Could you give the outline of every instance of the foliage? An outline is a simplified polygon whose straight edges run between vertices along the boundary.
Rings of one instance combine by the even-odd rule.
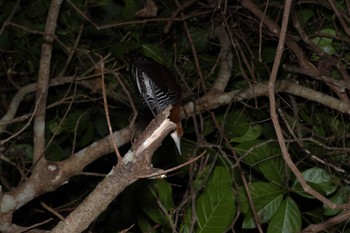
[[[222,60],[219,60],[221,43],[214,31],[222,24],[226,26],[233,55],[231,77],[225,89],[227,93],[246,90],[257,84],[265,84],[269,79],[276,52],[278,36],[261,24],[261,20],[247,7],[242,7],[244,1],[194,1],[174,16],[179,7],[174,1],[160,0],[155,2],[158,9],[157,15],[149,18],[136,15],[144,6],[142,1],[128,0],[81,1],[63,1],[54,38],[50,79],[73,76],[72,82],[50,87],[46,113],[46,140],[45,157],[51,164],[63,161],[109,134],[103,105],[100,76],[104,75],[112,127],[115,131],[129,127],[134,103],[139,111],[138,123],[145,125],[152,119],[136,95],[124,56],[127,52],[137,49],[170,69],[182,87],[184,104],[206,95],[219,76]],[[170,174],[164,179],[143,179],[127,188],[89,228],[90,232],[116,232],[131,227],[129,232],[252,232],[259,224],[265,232],[298,232],[313,224],[320,224],[330,218],[341,214],[343,210],[330,208],[302,188],[299,180],[286,163],[271,120],[268,97],[253,95],[247,98],[239,96],[229,104],[207,108],[203,112],[191,115],[183,123],[185,131],[182,141],[182,158],[178,155],[172,141],[166,139],[153,158],[153,166],[165,169],[176,166],[206,152],[201,159]],[[276,95],[280,122],[292,161],[312,188],[334,203],[343,204],[349,201],[349,135],[350,121],[348,117],[349,109],[341,113],[330,103],[311,101],[309,96],[282,92]],[[296,54],[287,41],[278,75],[278,81],[291,81],[349,104],[348,74],[350,61],[349,23],[341,21],[339,15],[349,9],[349,2],[333,1],[338,12],[326,2],[309,2],[295,1],[288,29],[287,40],[296,42],[302,54]],[[37,83],[45,26],[50,0],[36,1],[20,1],[18,6],[12,1],[0,2],[0,55],[1,67],[0,76],[0,116],[5,115],[19,89]],[[36,95],[31,92],[26,93],[11,124],[5,122],[6,130],[0,133],[0,192],[8,192],[24,184],[32,172],[34,147],[31,115],[36,109]],[[67,216],[97,184],[101,179],[93,175],[107,174],[115,163],[115,154],[110,154],[96,159],[93,163],[80,169],[86,176],[75,176],[66,184],[56,190],[44,190],[42,195],[17,210],[13,216],[13,224],[27,227],[52,217],[51,209],[63,216]],[[283,3],[279,1],[260,1],[256,8],[264,11],[279,26],[282,20]],[[350,228],[345,222],[322,230],[326,232],[349,232]],[[55,217],[41,229],[51,229],[61,220]],[[317,74],[302,66],[300,56],[317,70]],[[130,143],[120,148],[123,155],[130,147]],[[308,39],[296,27],[297,21]],[[105,70],[98,68],[102,59]]]

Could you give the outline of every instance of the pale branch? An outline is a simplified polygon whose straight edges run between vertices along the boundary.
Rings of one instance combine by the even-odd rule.
[[[108,206],[125,188],[137,180],[140,175],[152,174],[156,170],[152,167],[151,158],[155,150],[159,147],[161,143],[168,134],[175,129],[175,124],[168,119],[170,112],[170,108],[167,108],[152,121],[142,134],[135,142],[132,147],[123,158],[111,171],[96,187],[83,202],[51,231],[53,233],[79,233],[84,231]]]
[[[36,93],[36,103],[37,109],[34,116],[34,133],[33,140],[34,144],[33,149],[33,163],[37,163],[41,159],[45,162],[44,154],[45,150],[45,127],[46,111],[46,107],[49,85],[51,60],[52,54],[52,45],[54,41],[52,37],[47,35],[54,35],[56,30],[57,25],[57,21],[61,6],[62,0],[52,0],[49,9],[45,26],[45,34],[47,34],[43,36],[43,41],[41,50],[39,70],[38,75],[38,79]],[[34,174],[36,171],[40,172],[40,166],[35,166],[33,170]]]
[[[33,113],[27,114],[27,116],[26,117],[20,116],[19,119],[14,119],[15,116],[21,103],[26,95],[36,91],[37,89],[37,83],[33,83],[25,86],[20,89],[14,96],[11,101],[9,108],[8,108],[6,113],[0,120],[0,133],[4,132],[7,126],[15,122],[21,121],[30,118],[30,115],[34,114]],[[50,79],[49,84],[50,87],[53,87],[70,83],[75,82],[80,85],[81,85],[90,89],[94,88],[85,82],[84,81],[80,81],[84,79],[84,78],[73,76],[68,76],[64,77],[58,77]],[[110,93],[114,99],[118,99],[121,98],[117,96],[113,93]],[[1,142],[0,140],[0,144],[1,146]]]
[[[252,99],[261,96],[267,96],[267,83],[258,83],[244,90],[239,90],[223,93],[214,94],[214,93],[209,94],[202,97],[193,102],[189,102],[184,105],[182,111],[180,112],[182,120],[184,119],[196,110],[195,114],[196,114],[210,110],[226,105],[233,102],[237,102]],[[330,108],[345,114],[350,115],[350,104],[342,101],[338,99],[304,86],[298,84],[294,81],[285,80],[283,81],[276,81],[275,88],[275,93],[288,93],[297,96],[302,97],[313,102],[322,104],[326,107]],[[196,105],[194,108],[194,103]]]
[[[25,96],[37,90],[37,83],[32,83],[34,84],[29,84],[23,87],[16,93],[12,99],[9,107],[6,113],[0,120],[0,133],[1,133],[6,129],[7,125],[11,124],[18,110],[19,106],[24,99]],[[68,76],[66,77],[50,79],[50,87],[61,85],[62,85],[73,82],[76,78],[73,76]],[[0,144],[1,146],[1,142],[0,140]]]
[[[216,80],[212,87],[211,86],[210,92],[215,93],[220,92],[224,92],[231,77],[233,58],[231,46],[230,36],[229,36],[227,31],[225,30],[229,30],[223,25],[220,25],[215,31],[215,33],[220,43],[220,66],[219,72],[216,78]]]
[[[72,155],[66,160],[55,163],[48,164],[41,172],[41,176],[33,175],[28,178],[25,183],[20,184],[17,187],[6,193],[0,193],[0,206],[2,207],[0,210],[0,227],[4,222],[4,216],[14,211],[43,193],[54,190],[59,187],[68,182],[69,178],[76,175],[79,175],[83,168],[100,157],[113,152],[113,148],[110,142],[110,136],[107,136],[102,139],[91,144],[91,145]],[[134,134],[139,135],[140,133],[140,128],[136,125],[132,129],[127,127],[114,133],[114,137],[118,147],[128,143]]]

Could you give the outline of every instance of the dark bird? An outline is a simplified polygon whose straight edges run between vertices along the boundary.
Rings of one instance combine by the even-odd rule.
[[[167,106],[172,105],[173,107],[170,113],[170,120],[176,124],[176,129],[171,135],[175,143],[180,154],[181,154],[180,145],[180,138],[183,134],[183,130],[180,119],[179,113],[181,102],[181,89],[174,78],[170,73],[168,69],[152,59],[137,52],[132,52],[127,55],[127,59],[131,67],[131,71],[137,91],[144,104],[146,104],[154,116],[162,112]]]

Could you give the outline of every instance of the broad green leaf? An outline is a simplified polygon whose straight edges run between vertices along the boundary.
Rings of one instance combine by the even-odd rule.
[[[191,232],[190,226],[191,228],[191,223],[194,219],[192,217],[192,211],[191,207],[190,207],[186,209],[186,213],[184,215],[184,221],[180,228],[180,232],[183,233],[187,233]]]
[[[171,58],[170,60],[166,59],[162,56],[163,52],[164,52],[161,47],[155,44],[144,44],[140,47],[142,47],[143,53],[147,56],[152,58],[153,59],[157,62],[167,67],[170,67],[171,65]]]
[[[289,173],[289,169],[281,156],[279,156],[264,161],[259,164],[259,168],[262,173],[266,179],[274,183],[281,184],[279,185],[284,185],[287,177],[288,177]]]
[[[307,170],[306,170],[303,172],[302,173],[304,178],[307,182],[311,182],[317,184],[318,184],[330,181],[331,179],[330,175],[324,169],[320,168],[311,168]]]
[[[347,199],[348,201],[350,190],[350,186],[342,186],[344,187],[340,187],[334,195],[330,198],[329,199],[333,202],[337,204],[341,204],[346,203]],[[339,209],[333,209],[325,205],[324,206],[324,214],[327,216],[332,216],[337,214],[343,210]]]
[[[163,179],[157,179],[156,183],[155,184],[157,191],[158,195],[157,197],[162,205],[167,209],[165,210],[170,210],[175,207],[174,206],[172,194],[172,189],[169,183],[167,182]]]
[[[287,197],[271,220],[268,227],[267,233],[290,233],[299,232],[301,228],[301,214],[299,209],[297,205],[292,198],[288,197]]]
[[[57,135],[61,134],[61,133],[66,131],[66,121],[62,122],[61,121],[59,118],[56,118],[52,119],[52,120],[48,122],[48,130],[53,134]]]
[[[225,232],[230,225],[235,215],[236,211],[233,192],[231,189],[232,178],[230,174],[227,170],[222,167],[217,166],[214,170],[203,193],[199,196],[196,202],[197,225],[198,227],[195,232],[206,233],[218,233]]]
[[[166,187],[166,184],[158,184],[158,180],[150,180],[152,181],[148,181],[149,185],[147,186],[149,191],[143,193],[140,196],[142,207],[143,212],[155,223],[159,224],[159,225],[168,227],[169,223],[167,218],[161,210],[158,203],[157,204],[157,200],[160,200],[159,195],[159,190],[160,190],[162,186]],[[161,190],[162,194],[162,198],[163,200],[167,198],[165,193],[168,191]]]
[[[240,156],[244,156],[243,159],[245,162],[252,166],[264,161],[269,158],[275,157],[275,156],[280,154],[280,149],[278,145],[278,143],[274,142],[267,143],[260,140],[256,140],[254,141],[250,141],[242,143],[235,147],[235,148],[237,152]]]
[[[167,219],[162,212],[156,203],[157,202],[153,202],[153,206],[148,205],[148,207],[144,207],[143,210],[151,220],[158,224],[162,225],[163,226],[168,226],[168,224],[169,224]]]
[[[256,140],[261,134],[262,132],[262,127],[260,125],[257,125],[253,126],[249,126],[247,131],[240,137],[234,137],[229,141],[234,142],[242,143],[244,142]]]
[[[262,223],[266,223],[269,221],[279,208],[283,200],[284,195],[281,194],[276,196],[272,199],[268,200],[271,202],[266,203],[266,201],[258,201],[254,203],[255,211],[256,209],[258,215],[261,222]],[[242,228],[247,229],[251,229],[256,228],[256,224],[252,211],[249,211],[245,216],[243,221]]]
[[[302,173],[304,178],[306,182],[308,182],[311,187],[317,191],[320,192],[325,195],[329,195],[334,192],[337,188],[337,186],[334,182],[332,177],[327,173],[327,171],[321,168],[310,168]],[[303,191],[303,190],[298,180],[297,179],[293,185],[293,189],[300,195],[309,198],[314,198],[314,197]]]
[[[333,40],[333,39],[325,37],[317,37],[312,40],[312,41],[325,52],[329,54],[330,55],[332,55],[336,52],[332,44]],[[321,30],[321,33],[323,33],[331,35],[336,35],[336,34],[335,30],[328,28],[329,29],[325,29]]]
[[[241,111],[236,110],[235,111],[231,111],[226,118],[219,118],[220,122],[224,124],[224,128],[225,134],[228,138],[239,137],[243,136],[247,131],[249,128],[250,124],[248,120],[248,116],[246,115],[244,111],[240,110]],[[224,121],[224,122],[221,121],[225,120]]]
[[[259,210],[260,209],[267,207],[266,206],[270,205],[270,203],[275,201],[279,198],[278,197],[285,194],[286,190],[282,188],[283,187],[272,183],[262,182],[257,182],[249,184],[249,189],[252,200],[255,206],[260,206]],[[250,210],[250,206],[246,192],[244,188],[245,187],[239,187],[238,191],[239,195],[239,201],[242,213],[243,213],[247,214]]]

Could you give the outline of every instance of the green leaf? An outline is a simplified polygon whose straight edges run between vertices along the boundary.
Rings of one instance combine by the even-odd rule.
[[[233,193],[231,189],[232,178],[230,174],[227,170],[222,167],[217,166],[214,170],[203,193],[200,195],[196,201],[197,225],[198,227],[195,232],[206,233],[204,232],[213,233],[221,233],[226,231],[235,216],[236,210]]]
[[[337,185],[333,182],[333,178],[327,173],[327,171],[321,168],[311,168],[301,173],[303,176],[306,182],[308,182],[311,187],[317,191],[320,192],[325,195],[329,195],[334,192],[337,188]],[[293,189],[300,195],[309,198],[314,198],[314,197],[303,191],[303,190],[298,180],[297,179],[293,185]]]
[[[139,228],[140,226],[141,232],[144,232],[153,233],[158,232],[154,229],[154,225],[153,222],[148,221],[148,219],[147,219],[142,216],[138,216],[137,220],[137,224]]]
[[[166,209],[166,210],[170,210],[175,207],[174,206],[172,194],[172,189],[169,183],[167,182],[163,179],[158,179],[155,184],[157,190],[158,196],[155,198],[158,198],[160,202]]]
[[[333,40],[333,39],[326,37],[315,37],[312,41],[318,46],[325,52],[332,56],[336,52],[332,44]],[[326,29],[322,29],[321,32],[322,33],[328,34],[331,35],[336,35],[336,31],[330,28]]]
[[[53,141],[54,142],[51,142],[46,150],[45,155],[46,153],[45,158],[51,162],[55,162],[63,160],[65,157],[66,159],[66,155],[62,149],[60,145]]]
[[[260,125],[256,125],[254,126],[249,126],[247,131],[240,137],[235,137],[230,140],[232,142],[236,142],[241,143],[243,142],[256,140],[261,134],[262,132],[262,127]]]
[[[61,119],[57,118],[56,118],[52,119],[52,120],[48,122],[48,129],[50,132],[51,133],[56,135],[60,135],[61,133],[66,131],[67,130],[66,127],[66,120],[63,122],[61,122]]]
[[[159,206],[156,200],[160,200],[159,195],[159,190],[162,194],[162,199],[165,200],[167,195],[168,194],[164,194],[168,191],[165,190],[167,185],[165,184],[158,183],[158,180],[153,180],[148,182],[151,183],[148,185],[149,191],[142,194],[140,197],[142,205],[142,209],[151,220],[159,225],[168,227],[169,223],[167,218],[162,211]]]
[[[167,67],[171,67],[172,61],[172,59],[164,59],[163,55],[162,57],[163,52],[162,48],[158,45],[152,44],[144,44],[140,47],[142,47],[142,50],[145,56],[150,57],[156,61],[157,62]]]
[[[330,198],[329,197],[330,201],[331,201],[337,204],[341,204],[346,203],[347,199],[348,201],[350,190],[350,186],[342,186],[344,187],[340,187],[334,195]],[[323,206],[324,210],[324,215],[328,216],[332,216],[337,214],[343,210],[339,209],[333,209],[329,207],[324,204]]]
[[[255,209],[256,210],[258,215],[261,222],[262,223],[266,223],[269,221],[279,208],[283,200],[283,195],[277,195],[270,199],[268,203],[265,203],[265,199],[263,204],[261,200],[256,203],[254,203]],[[256,224],[252,211],[249,211],[246,216],[245,216],[243,221],[242,228],[247,229],[251,229],[256,228]]]
[[[236,111],[231,111],[225,119],[221,118],[219,120],[221,121],[225,120],[224,124],[224,128],[225,134],[229,138],[237,137],[241,137],[248,131],[250,124],[248,121],[248,116],[242,111],[234,110]]]
[[[287,177],[289,176],[289,169],[280,155],[279,157],[275,157],[264,161],[259,164],[259,168],[262,173],[266,179],[274,183],[281,184],[279,185],[284,185]]]
[[[292,198],[288,197],[287,197],[271,220],[268,227],[267,233],[290,233],[299,232],[301,229],[301,214],[299,209],[297,205]]]
[[[263,141],[259,140],[254,140],[256,141],[250,141],[242,143],[235,147],[234,147],[239,155],[244,156],[243,159],[245,162],[252,166],[264,161],[275,156],[280,154],[280,149],[278,145],[278,143],[274,142],[267,143]]]
[[[276,200],[280,196],[285,194],[286,190],[282,188],[283,187],[272,183],[262,182],[261,182],[250,183],[249,188],[250,194],[255,207],[260,206],[260,209],[264,208],[269,205]],[[246,192],[243,186],[239,187],[238,191],[239,195],[239,201],[242,213],[243,213],[247,214],[250,210],[250,206]]]

